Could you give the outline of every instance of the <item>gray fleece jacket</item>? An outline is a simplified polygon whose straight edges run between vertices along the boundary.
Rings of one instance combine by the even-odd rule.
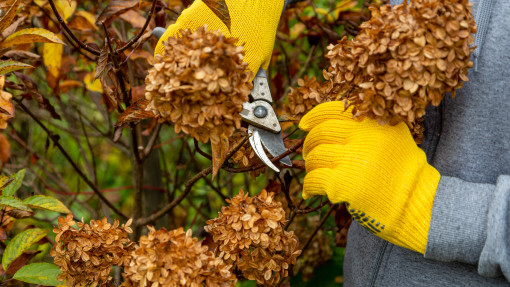
[[[429,108],[427,112],[425,141],[421,146],[426,153],[430,164],[440,172],[441,179],[435,196],[426,250],[424,255],[393,245],[375,236],[356,223],[352,225],[349,232],[344,267],[344,286],[510,286],[510,84],[510,54],[507,49],[510,45],[510,0],[473,0],[474,10],[480,31],[480,23],[486,19],[486,33],[477,58],[477,71],[471,70],[469,74],[470,81],[458,91],[454,100],[446,96],[439,108]],[[493,1],[492,7],[484,12],[480,8],[487,4],[480,1]],[[394,0],[392,4],[401,3],[403,0]]]

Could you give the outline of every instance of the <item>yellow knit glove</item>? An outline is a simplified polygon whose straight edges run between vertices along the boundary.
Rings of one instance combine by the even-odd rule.
[[[231,19],[231,33],[226,26],[201,0],[195,0],[191,6],[184,10],[175,23],[170,25],[159,41],[155,49],[155,54],[161,54],[164,49],[162,42],[167,40],[170,37],[176,36],[181,29],[189,29],[194,30],[207,24],[208,30],[213,31],[221,30],[224,35],[228,37],[234,37],[238,39],[237,45],[244,45],[245,56],[244,61],[249,64],[249,68],[255,76],[260,66],[267,71],[272,53],[277,28],[284,5],[284,0],[226,0],[227,5]]]
[[[351,110],[344,111],[344,102],[334,101],[319,105],[303,117],[299,125],[301,129],[309,132],[304,144],[303,151],[307,173],[304,183],[303,198],[307,199],[315,195],[327,195],[332,203],[347,202],[349,211],[358,222],[374,234],[392,243],[421,253],[425,252],[434,196],[440,179],[438,171],[428,164],[424,153],[415,143],[406,124],[402,123],[395,126],[386,125],[381,126],[375,120],[367,119],[361,121],[352,119]]]

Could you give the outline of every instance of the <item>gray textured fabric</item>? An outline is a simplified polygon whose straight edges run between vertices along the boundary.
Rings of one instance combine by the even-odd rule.
[[[425,257],[432,259],[440,260],[457,261],[474,264],[478,262],[486,237],[488,207],[492,198],[495,186],[491,184],[469,183],[454,177],[442,176],[438,188],[442,192],[438,192],[434,200],[434,218],[431,222]]]
[[[486,243],[482,251],[480,258],[480,263],[478,269],[479,273],[485,276],[494,277],[503,274],[508,280],[510,277],[510,248],[509,244],[510,240],[510,214],[509,210],[510,202],[510,176],[499,176],[495,192],[490,205],[490,209],[488,213],[488,226]]]
[[[475,39],[474,45],[477,46],[473,52],[474,64],[474,70],[478,72],[478,59],[481,52],[487,31],[493,7],[495,0],[481,0],[478,5],[478,7],[475,19],[477,24],[477,35]]]
[[[470,81],[458,91],[455,99],[446,96],[440,107],[431,108],[427,111],[425,140],[421,147],[427,154],[427,159],[442,175],[435,199],[425,256],[383,241],[354,223],[349,232],[344,268],[344,283],[346,287],[355,286],[509,286],[510,271],[510,171],[510,91],[507,86],[510,75],[510,54],[505,51],[510,45],[510,34],[507,29],[510,25],[510,0],[495,0],[483,46],[478,57],[478,72],[471,71],[469,75]],[[479,1],[473,0],[475,14]],[[398,4],[403,0],[391,0],[391,4]]]

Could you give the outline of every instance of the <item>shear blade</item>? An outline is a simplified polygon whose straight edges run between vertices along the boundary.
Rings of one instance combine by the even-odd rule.
[[[251,130],[252,135],[249,139],[251,145],[256,154],[263,162],[265,164],[276,172],[280,172],[280,171],[271,161],[267,156],[261,143],[261,139],[260,136],[259,131],[257,128],[253,128],[255,129]]]
[[[259,135],[261,139],[263,145],[268,152],[274,157],[278,156],[287,151],[284,145],[282,136],[280,132],[276,134],[265,130],[259,130]],[[279,161],[285,165],[291,167],[292,165],[290,158],[286,156]]]

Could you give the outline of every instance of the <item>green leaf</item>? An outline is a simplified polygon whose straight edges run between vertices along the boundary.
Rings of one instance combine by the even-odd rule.
[[[12,196],[21,186],[23,179],[25,175],[25,169],[21,169],[23,170],[19,170],[16,174],[11,175],[9,178],[13,178],[14,180],[2,190],[2,195],[8,196]]]
[[[15,197],[11,196],[0,195],[0,207],[8,207],[25,211],[33,211],[19,199]]]
[[[37,228],[33,228],[24,231],[15,236],[9,243],[6,248],[2,258],[2,264],[5,271],[8,267],[10,263],[11,263],[26,250],[32,246],[35,243],[46,236],[48,230],[45,230]]]
[[[8,60],[10,61],[0,61],[0,75],[10,73],[10,72],[22,69],[33,68],[33,66],[24,63]]]
[[[32,208],[37,209],[41,209],[58,212],[61,213],[65,213],[67,214],[72,212],[62,203],[62,202],[57,199],[53,197],[42,195],[36,195],[25,199],[23,202],[25,204]]]
[[[46,43],[56,43],[65,45],[65,43],[55,34],[45,29],[41,28],[27,28],[29,29],[24,29],[17,32],[11,35],[4,39],[4,41],[0,43],[0,48],[6,48],[17,45],[35,43],[33,42]]]
[[[57,280],[57,278],[61,272],[60,268],[54,264],[48,263],[34,263],[32,264],[26,265],[16,272],[13,278],[20,281],[33,284],[37,284],[47,286],[58,286],[63,284],[63,282]]]

